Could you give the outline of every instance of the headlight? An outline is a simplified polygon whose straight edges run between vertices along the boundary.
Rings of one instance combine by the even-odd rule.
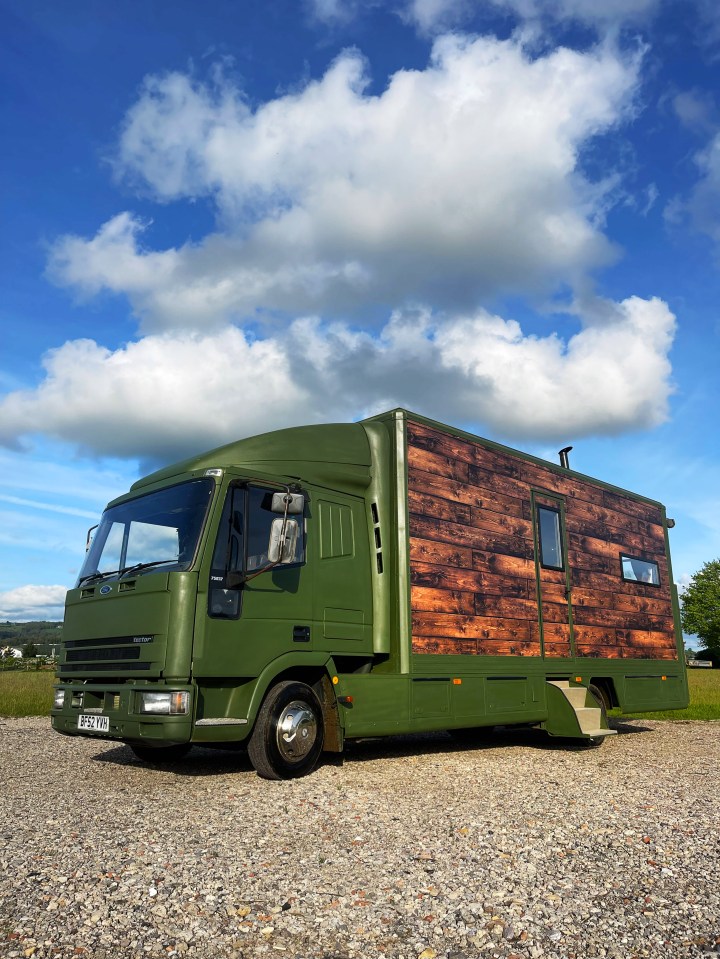
[[[53,709],[62,709],[64,705],[65,692],[64,689],[56,689],[54,692],[54,696]]]
[[[189,707],[189,693],[185,691],[170,691],[168,692],[140,692],[139,697],[140,701],[139,710],[140,714],[170,715],[187,714]]]

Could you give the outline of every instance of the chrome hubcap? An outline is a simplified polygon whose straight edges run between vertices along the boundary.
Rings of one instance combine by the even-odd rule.
[[[284,708],[277,725],[277,743],[279,751],[284,760],[291,762],[296,762],[304,758],[311,750],[316,740],[318,731],[315,714],[308,704],[302,701],[293,701]]]

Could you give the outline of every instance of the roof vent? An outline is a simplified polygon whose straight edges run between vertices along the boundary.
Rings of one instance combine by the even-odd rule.
[[[569,469],[569,463],[568,454],[573,448],[572,446],[568,446],[559,451],[560,464],[564,469]]]

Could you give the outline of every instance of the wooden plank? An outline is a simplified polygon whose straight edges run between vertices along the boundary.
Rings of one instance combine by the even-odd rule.
[[[515,537],[522,537],[528,540],[529,545],[533,543],[533,528],[531,520],[519,517],[472,508],[472,523],[475,527]]]
[[[582,648],[588,648],[605,647],[609,650],[620,645],[617,638],[615,629],[613,628],[577,625],[574,630],[575,643],[578,651]]]
[[[427,653],[461,655],[477,655],[477,641],[473,639],[464,639],[441,637],[433,637],[412,634],[412,653]]]
[[[474,550],[472,554],[472,565],[474,569],[490,573],[494,573],[510,577],[514,576],[528,580],[535,579],[535,565],[531,556],[522,557],[489,552],[482,550]]]
[[[410,514],[409,529],[411,536],[466,548],[477,548],[482,549],[487,534],[472,527],[456,523],[436,521],[434,518]]]
[[[517,517],[485,510],[479,510],[426,494],[409,494],[409,505],[412,529],[416,518],[441,524],[454,523],[505,535],[526,537],[530,540],[532,536],[532,525],[530,521]]]
[[[653,616],[665,617],[672,621],[672,604],[669,596],[659,595],[657,599],[621,592],[613,595],[611,604],[615,609],[633,612],[646,613]]]
[[[617,640],[625,647],[638,648],[646,650],[663,649],[670,648],[676,650],[676,643],[674,634],[660,631],[617,629]]]
[[[473,522],[472,507],[448,499],[444,499],[438,496],[420,492],[410,489],[408,493],[408,508],[410,513],[471,526]]]
[[[542,606],[543,620],[543,624],[564,624],[569,622],[569,611],[567,603],[553,603],[543,602]]]
[[[554,623],[543,623],[543,646],[546,656],[559,657],[571,657],[570,634],[570,628],[568,624]],[[540,639],[540,630],[538,622],[531,625],[531,639],[539,643]]]
[[[591,482],[577,479],[570,474],[559,474],[523,460],[519,479],[535,489],[556,493],[565,497],[569,502],[576,501],[598,505],[603,505],[603,492],[601,487],[595,485]]]
[[[455,545],[436,542],[411,535],[410,540],[410,563],[421,562],[456,567],[473,568],[474,562],[473,551],[468,548],[460,548]]]
[[[647,659],[670,660],[676,661],[678,657],[676,651],[669,649],[655,649],[651,651],[645,650],[641,648],[628,647],[624,647],[622,651],[623,658],[632,659]]]
[[[511,597],[503,595],[492,595],[477,593],[474,597],[475,607],[474,611],[476,616],[499,616],[514,619],[521,619],[536,620],[538,613],[537,601],[525,598]]]
[[[528,579],[506,576],[460,568],[415,562],[411,567],[411,581],[414,585],[441,589],[462,590],[507,596],[516,596],[528,599]]]
[[[609,608],[589,607],[579,607],[573,607],[573,619],[576,625],[605,626],[620,629],[662,630],[667,623],[667,617],[654,617],[638,612],[631,613],[627,611]]]
[[[585,569],[573,565],[574,556],[570,556],[571,578],[573,589],[577,587],[595,589],[604,589],[608,591],[652,599],[669,598],[669,593],[666,585],[658,587],[638,582],[623,581],[620,576],[619,561],[609,574],[590,569]]]
[[[522,497],[503,495],[492,487],[488,488],[460,482],[412,468],[408,472],[408,481],[409,489],[421,493],[427,493],[469,506],[473,506],[529,519],[529,504],[524,502]]]
[[[469,471],[468,464],[455,458],[438,455],[418,448],[411,445],[408,449],[408,466],[412,468],[425,471],[436,475],[467,483]]]
[[[483,655],[499,655],[508,656],[512,655],[521,656],[532,656],[537,657],[541,655],[541,651],[539,643],[524,642],[522,643],[510,642],[501,642],[490,640],[478,640],[477,645],[478,654]]]
[[[413,635],[412,650],[414,654],[470,655],[517,656],[540,656],[540,644],[517,644],[509,642],[485,640],[481,641],[462,639],[452,639],[419,635]]]
[[[474,593],[455,590],[426,588],[418,586],[411,586],[411,606],[413,611],[429,611],[468,614],[475,615]]]
[[[617,511],[645,521],[649,523],[662,524],[662,514],[660,509],[652,504],[639,501],[632,498],[620,495],[606,490],[603,493],[603,505],[609,508]]]
[[[412,629],[413,635],[454,637],[463,638],[506,640],[516,642],[528,641],[530,637],[530,624],[526,621],[489,617],[469,616],[428,612],[414,612],[412,616]]]
[[[616,659],[621,658],[622,650],[620,646],[610,647],[601,643],[593,645],[594,644],[581,644],[576,646],[578,657],[587,658]]]

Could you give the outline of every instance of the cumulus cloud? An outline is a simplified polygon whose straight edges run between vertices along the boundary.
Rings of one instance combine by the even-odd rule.
[[[366,65],[358,52],[344,52],[318,81],[252,109],[239,91],[217,74],[207,83],[177,72],[149,78],[126,119],[117,154],[117,172],[138,182],[159,201],[207,197],[217,206],[219,229],[200,242],[157,251],[149,248],[153,229],[126,211],[103,225],[92,239],[66,235],[55,244],[49,270],[57,281],[90,295],[104,289],[128,296],[146,331],[218,326],[266,311],[338,313],[373,306],[425,301],[440,309],[465,310],[500,293],[549,294],[561,284],[578,285],[588,272],[609,262],[616,253],[601,230],[611,183],[592,183],[581,171],[583,147],[628,117],[638,82],[639,56],[624,56],[607,44],[582,53],[561,48],[532,59],[519,41],[445,36],[436,41],[426,70],[398,70],[380,95],[369,95]]]
[[[12,393],[0,403],[0,437],[8,443],[38,430],[109,456],[139,455],[156,461],[174,458],[258,432],[304,422],[351,419],[400,404],[451,422],[472,422],[502,436],[556,439],[654,426],[664,420],[671,388],[668,355],[674,333],[675,319],[662,300],[632,297],[618,304],[600,303],[572,337],[525,335],[518,323],[481,310],[440,320],[427,311],[396,311],[378,334],[314,318],[296,319],[285,332],[256,339],[234,326],[206,334],[153,334],[113,352],[90,340],[71,342],[45,356],[45,379],[37,389]]]
[[[63,586],[51,585],[25,585],[0,593],[0,619],[14,621],[51,620],[62,619],[67,588]]]

